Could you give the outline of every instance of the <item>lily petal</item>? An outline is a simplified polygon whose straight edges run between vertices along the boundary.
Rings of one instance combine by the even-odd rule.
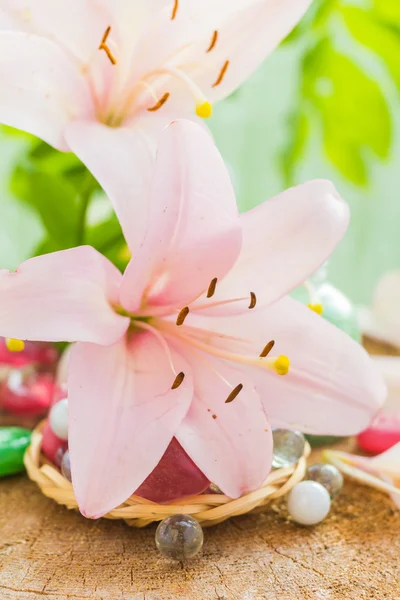
[[[67,150],[63,135],[64,126],[72,119],[89,117],[93,114],[92,100],[83,74],[58,45],[46,39],[19,32],[8,31],[0,33],[0,78],[2,82],[0,105],[0,122],[34,134],[60,150]]]
[[[171,349],[173,363],[177,370],[185,373],[185,379],[178,389],[171,389],[175,377],[163,347],[151,333],[137,333],[129,343],[125,338],[113,346],[105,348],[97,345],[77,344],[73,349],[70,357],[68,386],[69,396],[69,445],[71,456],[73,486],[81,512],[88,517],[99,518],[126,500],[143,482],[159,462],[186,413],[192,400],[193,388],[190,366]]]
[[[238,355],[237,362],[252,377],[272,426],[300,430],[306,433],[346,436],[358,433],[368,426],[386,398],[386,388],[381,373],[363,348],[344,333],[300,303],[288,297],[260,311],[249,311],[245,314],[231,317],[208,318],[192,315],[185,323],[210,331],[208,344],[211,348],[215,345],[222,346],[228,351],[231,346]],[[262,358],[257,359],[265,346],[270,340],[274,340],[273,356],[285,355],[289,357],[291,364],[289,373],[283,377],[263,367]],[[221,339],[221,334],[244,339],[242,357],[238,350],[239,342]],[[259,365],[249,366],[249,357],[259,360]]]
[[[214,300],[244,297],[251,290],[255,292],[257,299],[257,304],[260,308],[277,300],[299,285],[312,274],[325,262],[345,233],[349,220],[349,207],[340,197],[330,181],[316,180],[290,189],[241,216],[243,231],[243,244],[239,259],[227,276],[219,283]],[[228,310],[241,312],[246,305],[235,304]]]
[[[147,235],[138,255],[134,257],[125,274],[121,290],[122,303],[127,310],[136,309],[138,299],[138,272],[145,274],[140,284],[146,288],[146,276],[152,279],[152,286],[148,293],[148,303],[155,305],[177,305],[188,302],[206,290],[214,277],[223,277],[232,266],[239,254],[241,243],[241,227],[233,190],[226,167],[209,134],[196,124],[183,120],[172,123],[162,134],[157,157],[150,204],[153,210]]]
[[[227,495],[232,498],[236,498],[261,486],[271,469],[272,455],[272,434],[259,397],[250,378],[224,361],[199,353],[190,358],[195,384],[195,395],[190,410],[178,430],[176,437],[185,450],[203,473]],[[232,402],[225,403],[233,389],[241,383],[244,387]]]
[[[129,324],[129,319],[117,315],[109,303],[116,300],[121,277],[117,269],[106,259],[91,247],[78,247],[73,249],[58,252],[33,258],[21,264],[15,272],[0,270],[0,332],[2,336],[26,340],[55,341],[88,341],[101,344],[111,344],[123,336]]]

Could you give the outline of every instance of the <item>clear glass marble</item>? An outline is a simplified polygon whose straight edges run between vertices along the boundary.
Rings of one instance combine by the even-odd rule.
[[[329,494],[325,487],[318,482],[307,480],[309,481],[303,481],[295,485],[289,493],[287,503],[289,514],[296,523],[308,526],[317,524],[324,520],[330,511],[331,501]]]
[[[174,515],[163,520],[159,525],[157,529],[155,538],[157,547],[161,554],[168,558],[179,561],[182,561],[193,557],[201,551],[203,544],[203,531],[197,520],[190,516],[181,514],[179,515]]]
[[[70,455],[69,451],[67,450],[63,455],[61,463],[61,470],[62,474],[67,480],[71,482],[72,480],[71,474]]]
[[[301,432],[282,429],[274,429],[272,433],[273,435],[273,457],[272,466],[275,468],[281,468],[290,466],[296,463],[304,454],[305,440],[304,436]]]
[[[306,479],[316,481],[325,487],[330,495],[332,499],[341,491],[343,484],[343,477],[339,470],[335,466],[325,463],[316,463],[308,468],[306,476]]]
[[[66,441],[68,438],[68,399],[64,397],[64,399],[60,401],[53,405],[49,413],[49,423],[52,430],[55,435],[62,440]]]

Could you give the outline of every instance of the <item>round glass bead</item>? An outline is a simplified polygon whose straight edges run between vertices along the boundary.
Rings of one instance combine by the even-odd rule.
[[[317,482],[324,486],[328,492],[331,498],[334,498],[341,490],[343,486],[343,477],[340,471],[335,466],[325,463],[316,463],[308,468],[306,478],[308,480],[312,480]]]
[[[282,429],[274,429],[272,433],[273,435],[273,457],[272,466],[275,468],[281,468],[290,466],[296,463],[304,455],[305,440],[304,436],[301,432]]]
[[[193,557],[201,551],[203,544],[203,531],[197,520],[190,516],[181,514],[171,516],[163,520],[159,525],[156,532],[156,545],[161,554],[168,558],[175,560],[182,561]]]
[[[14,369],[10,370],[7,377],[0,387],[0,400],[1,408],[5,411],[15,415],[30,415],[38,417],[45,414],[50,406],[54,390],[55,384],[53,376],[49,373],[43,373],[36,371],[34,367],[27,367],[19,369]]]
[[[62,458],[61,465],[61,472],[64,477],[69,481],[71,482],[72,480],[71,474],[70,455],[69,451],[67,450],[64,454]]]
[[[314,525],[322,521],[328,515],[331,504],[331,500],[328,492],[324,486],[317,482],[309,480],[305,480],[295,485],[289,494],[287,504],[289,513],[294,521],[302,525]]]
[[[59,468],[61,467],[61,461],[64,454],[67,448],[67,441],[61,439],[56,436],[50,426],[48,420],[45,424],[42,435],[41,450],[49,460]]]
[[[49,423],[52,430],[56,436],[62,440],[68,440],[68,399],[64,399],[53,405],[49,413]]]

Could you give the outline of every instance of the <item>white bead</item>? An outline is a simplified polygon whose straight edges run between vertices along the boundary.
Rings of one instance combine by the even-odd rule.
[[[294,486],[289,494],[287,504],[290,515],[294,521],[302,525],[314,525],[322,521],[328,514],[330,510],[331,502],[330,495],[324,486],[317,482],[310,480],[305,480]]]
[[[52,430],[56,436],[63,440],[68,440],[68,399],[63,399],[55,404],[51,409],[49,413],[49,423]]]

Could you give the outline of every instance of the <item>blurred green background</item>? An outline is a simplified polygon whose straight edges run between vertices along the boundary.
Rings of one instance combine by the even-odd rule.
[[[249,209],[293,184],[320,177],[332,179],[352,209],[352,223],[345,239],[330,261],[329,279],[356,302],[368,303],[377,280],[382,273],[394,267],[400,267],[400,173],[400,0],[375,0],[346,2],[337,0],[316,0],[312,8],[298,27],[252,78],[235,94],[217,106],[210,124],[218,145],[231,170],[241,211]],[[95,184],[73,156],[60,154],[27,136],[4,130],[0,134],[0,268],[12,268],[29,256],[86,242],[94,245],[122,266],[126,260],[120,230],[107,201],[98,192],[87,206]]]

